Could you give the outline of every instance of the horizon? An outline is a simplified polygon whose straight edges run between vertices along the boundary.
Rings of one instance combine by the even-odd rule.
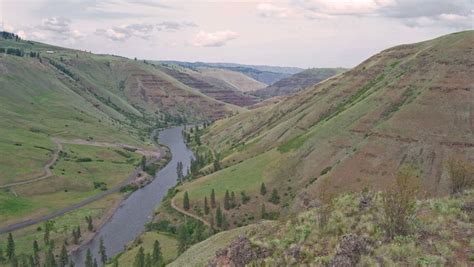
[[[13,32],[26,39],[74,49],[90,51],[97,54],[112,54],[130,58],[164,61],[170,60],[192,62],[228,62],[249,65],[286,66],[306,69],[311,68],[337,67],[352,68],[372,55],[395,45],[424,41],[450,33],[473,29],[473,16],[472,5],[467,1],[458,0],[447,3],[439,0],[430,0],[419,2],[400,0],[385,0],[327,1],[321,0],[299,1],[294,0],[282,1],[194,1],[186,3],[182,1],[140,1],[114,0],[58,1],[52,0],[30,1],[6,1],[0,2],[2,30]],[[385,34],[389,28],[391,34]]]

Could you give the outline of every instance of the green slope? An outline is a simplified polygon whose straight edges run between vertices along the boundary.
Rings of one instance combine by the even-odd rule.
[[[448,35],[429,41],[390,48],[368,59],[353,69],[319,84],[301,91],[279,103],[216,122],[202,139],[205,144],[221,155],[223,170],[184,184],[181,188],[188,191],[192,205],[202,206],[202,187],[219,189],[217,195],[222,204],[224,190],[247,190],[252,200],[251,205],[245,205],[227,212],[227,216],[240,218],[250,211],[257,219],[261,204],[267,205],[269,209],[285,214],[305,208],[308,199],[318,199],[322,191],[338,193],[359,190],[369,183],[375,190],[384,190],[393,180],[393,175],[401,165],[412,164],[421,171],[423,194],[434,196],[448,193],[450,185],[445,162],[452,157],[462,157],[468,162],[474,162],[474,131],[472,126],[474,105],[474,58],[473,54],[474,32],[468,31]],[[280,202],[277,206],[268,203],[269,196],[261,197],[257,191],[261,181],[265,181],[269,192],[274,189],[278,190]],[[268,163],[257,167],[253,166],[263,157]],[[248,177],[251,171],[261,174]],[[176,198],[182,200],[182,192]],[[248,179],[257,180],[248,183]]]

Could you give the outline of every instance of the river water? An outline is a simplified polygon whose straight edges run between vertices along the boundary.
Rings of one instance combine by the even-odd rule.
[[[76,266],[80,267],[84,266],[85,255],[89,248],[99,263],[98,251],[100,238],[102,237],[107,251],[107,256],[110,258],[123,251],[125,245],[132,241],[145,229],[144,225],[151,220],[155,209],[166,194],[169,188],[173,187],[177,182],[177,173],[176,169],[178,161],[183,163],[183,170],[187,170],[190,165],[190,160],[193,156],[192,151],[187,148],[182,137],[182,127],[176,127],[163,130],[159,134],[159,142],[169,147],[172,155],[171,161],[157,173],[155,179],[148,185],[134,192],[125,200],[112,217],[99,231],[93,240],[89,243],[83,246],[71,255],[71,259],[75,262]]]

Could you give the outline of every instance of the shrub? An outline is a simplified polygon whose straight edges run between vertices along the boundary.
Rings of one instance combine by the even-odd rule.
[[[410,224],[414,218],[416,207],[416,196],[419,186],[418,177],[415,173],[414,169],[409,167],[404,167],[399,172],[393,185],[382,195],[382,199],[384,215],[384,227],[389,238],[392,238],[397,235],[407,235],[409,232]]]
[[[474,182],[474,166],[470,164],[464,160],[460,158],[451,158],[448,162],[448,170],[450,175],[451,185],[451,194],[460,193],[466,189],[472,186]]]

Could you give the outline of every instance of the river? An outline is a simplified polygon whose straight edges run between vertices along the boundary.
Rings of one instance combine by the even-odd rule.
[[[181,132],[184,127],[173,127],[159,132],[159,143],[165,145],[170,149],[172,156],[171,161],[157,173],[154,180],[146,186],[134,192],[126,199],[125,199],[109,221],[104,224],[92,241],[84,245],[70,256],[78,267],[84,266],[85,255],[89,248],[99,263],[98,251],[100,239],[102,236],[107,252],[107,256],[110,258],[123,251],[125,245],[132,241],[145,230],[144,225],[152,219],[154,210],[166,194],[169,188],[173,187],[177,182],[177,173],[176,169],[178,161],[183,163],[183,170],[187,170],[190,165],[190,160],[193,156],[192,151],[188,149],[184,142]]]

